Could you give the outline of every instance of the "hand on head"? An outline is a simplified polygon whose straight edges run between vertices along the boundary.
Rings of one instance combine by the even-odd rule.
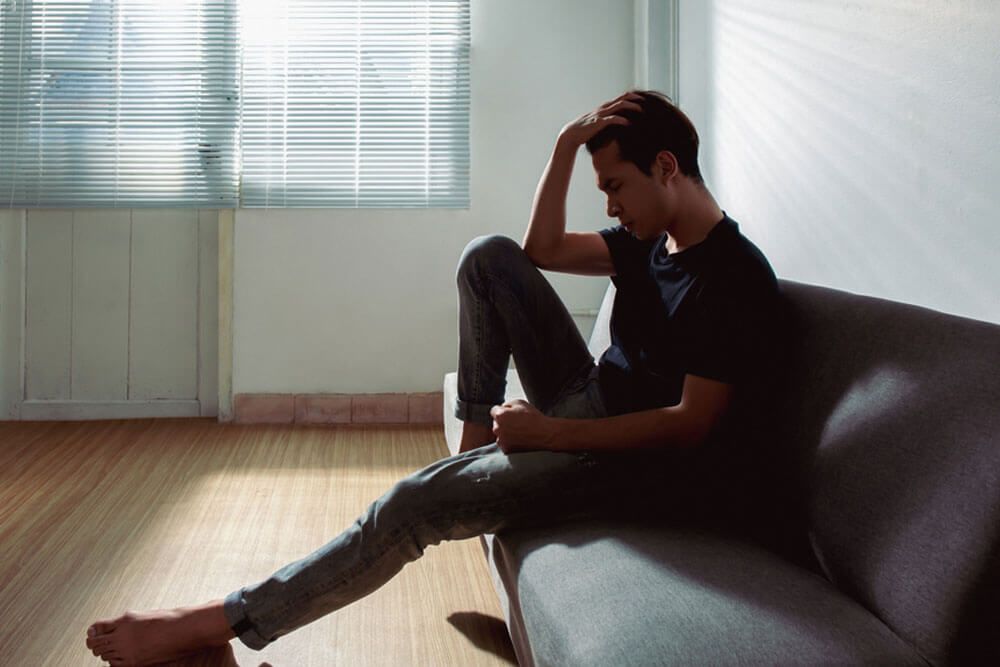
[[[624,109],[643,110],[639,102],[644,99],[639,93],[627,92],[613,100],[606,102],[593,111],[586,113],[564,126],[560,133],[560,137],[578,146],[585,144],[588,140],[610,124],[628,124],[628,119],[616,114]]]

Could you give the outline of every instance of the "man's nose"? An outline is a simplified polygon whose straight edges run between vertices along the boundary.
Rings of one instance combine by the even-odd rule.
[[[614,204],[609,201],[607,208],[607,213],[609,217],[615,217],[621,212],[617,204]]]

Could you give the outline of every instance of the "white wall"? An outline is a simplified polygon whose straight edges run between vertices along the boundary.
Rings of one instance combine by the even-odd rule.
[[[708,183],[723,207],[767,254],[779,276],[920,305],[1000,323],[1000,150],[1000,4],[992,0],[966,0],[962,2],[738,0],[681,0],[680,103],[690,113],[703,138],[703,159]]]
[[[633,80],[633,3],[620,0],[472,0],[471,205],[468,211],[237,210],[234,231],[233,393],[359,393],[440,391],[444,374],[457,368],[457,300],[455,269],[464,246],[476,236],[498,232],[520,241],[528,222],[535,190],[559,130],[567,122],[629,88]],[[581,147],[567,203],[568,229],[595,230],[610,225],[587,152]],[[570,309],[597,309],[608,279],[546,273]],[[577,323],[588,336],[593,319],[579,318]]]

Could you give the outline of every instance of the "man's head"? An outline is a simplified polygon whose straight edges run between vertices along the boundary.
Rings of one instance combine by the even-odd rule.
[[[699,141],[695,128],[686,115],[659,91],[633,91],[644,99],[636,100],[643,110],[624,109],[615,113],[629,120],[628,124],[610,124],[585,143],[591,155],[600,189],[608,194],[608,215],[619,218],[640,239],[655,237],[667,229],[678,206],[678,197],[694,188],[705,189],[697,160]]]

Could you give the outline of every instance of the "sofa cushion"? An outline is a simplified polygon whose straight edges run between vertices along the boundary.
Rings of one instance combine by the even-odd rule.
[[[869,664],[922,665],[924,661],[881,622],[818,575],[796,567],[758,547],[709,533],[629,523],[623,519],[575,522],[553,527],[511,530],[498,533],[494,542],[495,560],[509,597],[515,634],[530,636],[530,655],[518,652],[522,665],[745,665],[753,664],[818,665]]]
[[[1000,645],[994,639],[1000,612],[1000,327],[912,306],[782,280],[782,289],[792,307],[798,343],[793,348],[783,390],[774,405],[773,423],[781,425],[770,462],[779,467],[789,463],[787,478],[799,488],[789,496],[802,498],[803,522],[821,568],[834,584],[869,608],[933,663],[991,658],[1000,665]]]

